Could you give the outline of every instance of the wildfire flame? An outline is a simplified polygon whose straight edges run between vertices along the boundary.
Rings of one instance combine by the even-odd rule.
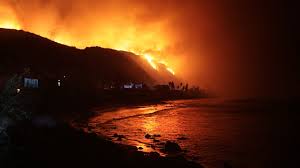
[[[21,28],[19,24],[18,26],[18,24],[14,22],[7,21],[5,22],[0,22],[0,28],[13,29],[20,30]]]
[[[5,8],[5,7],[1,5],[1,2],[0,5],[0,28],[13,29],[20,30],[21,28],[21,27],[16,18],[13,12],[10,8]]]
[[[175,75],[175,74],[174,70],[169,67],[168,66],[167,70],[174,75]]]
[[[148,54],[145,54],[144,56],[145,58],[152,67],[156,70],[157,70],[157,65],[156,65],[152,56]]]
[[[39,18],[31,22],[27,23],[20,22],[19,17],[17,17],[11,8],[5,6],[0,4],[0,28],[15,29],[19,30],[21,29],[35,33],[59,43],[83,49],[83,48],[91,46],[99,45],[102,47],[132,52],[146,60],[152,68],[158,71],[163,67],[172,74],[175,75],[175,71],[171,67],[165,56],[166,52],[162,52],[167,46],[168,40],[161,31],[162,25],[164,23],[159,23],[146,27],[134,24],[130,25],[131,22],[124,21],[122,22],[108,22],[104,19],[103,23],[93,22],[94,26],[89,28],[92,30],[81,31],[79,35],[77,34],[77,30],[71,31],[62,26],[53,28],[55,24],[55,21],[51,21],[51,17],[47,15],[41,16],[46,18]],[[82,25],[77,25],[81,28]],[[50,19],[46,20],[48,16]],[[123,26],[121,29],[119,25]],[[158,66],[161,64],[165,66]]]

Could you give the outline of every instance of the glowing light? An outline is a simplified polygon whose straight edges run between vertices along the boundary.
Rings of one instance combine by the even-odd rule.
[[[159,122],[158,124],[156,117],[148,117],[142,122],[144,122],[142,126],[146,131],[147,132],[148,132],[152,133],[160,124]]]
[[[41,13],[36,17],[49,18],[49,22],[47,19],[41,19],[33,20],[27,19],[25,24],[19,20],[13,9],[10,6],[0,5],[0,28],[23,30],[31,32],[47,38],[61,44],[78,47],[78,48],[83,49],[90,46],[101,46],[101,47],[127,51],[131,52],[144,58],[153,69],[158,71],[163,68],[172,74],[175,75],[173,68],[166,59],[168,53],[167,49],[169,45],[169,41],[168,36],[165,35],[163,29],[165,25],[164,21],[158,22],[149,26],[145,26],[135,22],[129,22],[122,19],[119,20],[125,22],[111,22],[110,19],[101,21],[101,24],[90,19],[88,19],[91,25],[89,31],[78,31],[70,30],[62,25],[60,28],[53,27],[53,22],[51,14],[45,13]],[[81,24],[75,27],[81,28]],[[120,28],[120,25],[124,25],[125,27]],[[124,16],[116,16],[122,18]],[[158,66],[162,64],[165,66]],[[85,30],[85,28],[79,30]]]
[[[151,55],[147,53],[148,54],[144,54],[144,57],[151,66],[152,67],[156,70],[158,70],[158,69],[157,63],[163,64],[165,66],[167,71],[168,71],[173,75],[175,75],[175,71],[170,67],[168,66],[167,62],[163,60],[159,61],[156,61],[154,57]]]
[[[9,21],[3,21],[5,22],[0,22],[0,28],[10,29],[14,29],[19,30],[21,29],[20,25],[17,24],[17,23]]]
[[[19,23],[13,10],[5,5],[5,2],[3,5],[2,2],[0,2],[0,28],[11,29],[15,29],[19,30],[21,29],[21,25]]]
[[[156,65],[152,56],[148,54],[145,54],[144,56],[145,58],[152,67],[156,70],[157,70],[157,65]]]
[[[166,66],[166,70],[170,72],[171,74],[175,75],[175,71],[170,67],[168,65],[166,61],[162,60],[160,61],[159,62],[159,63],[165,65]]]
[[[174,75],[175,75],[175,71],[174,73],[173,69],[169,68],[167,68],[168,71]]]

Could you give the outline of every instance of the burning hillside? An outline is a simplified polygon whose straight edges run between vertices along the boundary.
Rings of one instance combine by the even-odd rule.
[[[165,69],[162,64],[157,64],[161,72],[155,70],[142,58],[132,53],[97,47],[91,47],[84,49],[78,49],[56,43],[50,40],[28,32],[0,28],[0,51],[1,55],[0,70],[0,75],[3,77],[12,75],[12,73],[17,73],[22,72],[24,68],[29,67],[33,69],[33,71],[44,76],[58,78],[66,76],[72,76],[75,81],[82,82],[93,85],[118,84],[132,82],[140,82],[148,84],[153,84],[162,82],[165,83],[171,80],[175,80],[174,76]]]
[[[27,31],[66,45],[83,49],[87,47],[98,46],[132,52],[141,57],[152,70],[161,74],[166,71],[187,82],[209,89],[214,90],[221,95],[231,97],[251,97],[257,95],[272,95],[277,92],[277,88],[292,88],[289,82],[283,83],[280,81],[294,81],[295,71],[290,65],[283,48],[288,44],[285,33],[290,31],[287,21],[293,21],[298,19],[286,19],[282,16],[283,12],[281,3],[270,3],[266,1],[255,1],[249,0],[243,1],[233,0],[229,2],[220,0],[213,1],[203,0],[110,0],[0,0],[0,28],[10,28]],[[297,62],[292,59],[291,63]],[[295,27],[291,25],[291,30]],[[279,78],[278,74],[282,74]]]
[[[175,71],[168,58],[167,49],[169,45],[164,28],[167,23],[167,21],[163,19],[156,22],[143,23],[134,18],[138,15],[143,15],[143,7],[139,6],[132,12],[122,8],[109,3],[102,5],[106,7],[105,11],[101,10],[101,16],[99,11],[92,14],[86,12],[77,18],[68,18],[71,13],[84,10],[79,8],[83,8],[83,4],[79,3],[70,4],[70,8],[67,13],[66,10],[59,10],[57,5],[63,5],[56,1],[50,1],[46,4],[42,1],[35,1],[30,4],[26,1],[8,1],[0,2],[0,28],[20,29],[34,33],[52,40],[59,43],[83,49],[84,48],[92,46],[101,46],[101,47],[132,52],[146,60],[153,69],[159,71],[163,68],[175,76]]]

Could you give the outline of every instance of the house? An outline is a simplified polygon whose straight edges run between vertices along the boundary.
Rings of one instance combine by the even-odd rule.
[[[26,77],[24,77],[23,86],[25,88],[39,88],[39,79],[32,78]]]
[[[144,84],[140,83],[130,83],[128,84],[124,84],[122,87],[122,88],[127,89],[143,89],[144,88]]]
[[[132,83],[128,84],[124,84],[123,87],[125,89],[131,89],[135,88],[135,85]]]

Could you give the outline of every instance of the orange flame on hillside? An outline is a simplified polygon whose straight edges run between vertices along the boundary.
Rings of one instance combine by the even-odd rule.
[[[20,30],[21,28],[21,27],[17,20],[15,14],[14,16],[14,12],[9,8],[5,8],[3,5],[2,7],[0,2],[0,28],[13,29]]]
[[[1,22],[0,23],[0,28],[10,29],[14,29],[19,30],[21,28],[19,24],[18,26],[18,24],[14,22],[9,22],[7,21],[3,22],[5,21]]]
[[[154,61],[153,57],[151,55],[147,54],[144,55],[145,58],[152,67],[156,70],[157,70],[157,66],[155,62]]]
[[[39,13],[34,13],[34,11],[30,12],[32,19],[24,19],[20,20],[16,15],[13,9],[8,5],[0,5],[0,28],[16,29],[18,30],[22,29],[50,39],[59,43],[83,49],[83,48],[91,46],[100,46],[106,48],[110,48],[118,50],[122,50],[132,52],[146,60],[152,68],[158,71],[163,68],[175,76],[175,73],[169,62],[166,60],[167,52],[163,51],[168,47],[168,41],[162,29],[164,26],[164,22],[160,22],[152,24],[142,24],[131,21],[124,20],[123,17],[116,16],[116,19],[105,19],[98,22],[93,21],[93,18],[88,18],[89,25],[83,25],[85,22],[83,17],[82,20],[82,24],[77,22],[73,28],[62,24],[65,23],[57,23],[56,19],[52,19],[56,14],[51,12]],[[159,66],[159,64],[163,64],[165,66]]]

